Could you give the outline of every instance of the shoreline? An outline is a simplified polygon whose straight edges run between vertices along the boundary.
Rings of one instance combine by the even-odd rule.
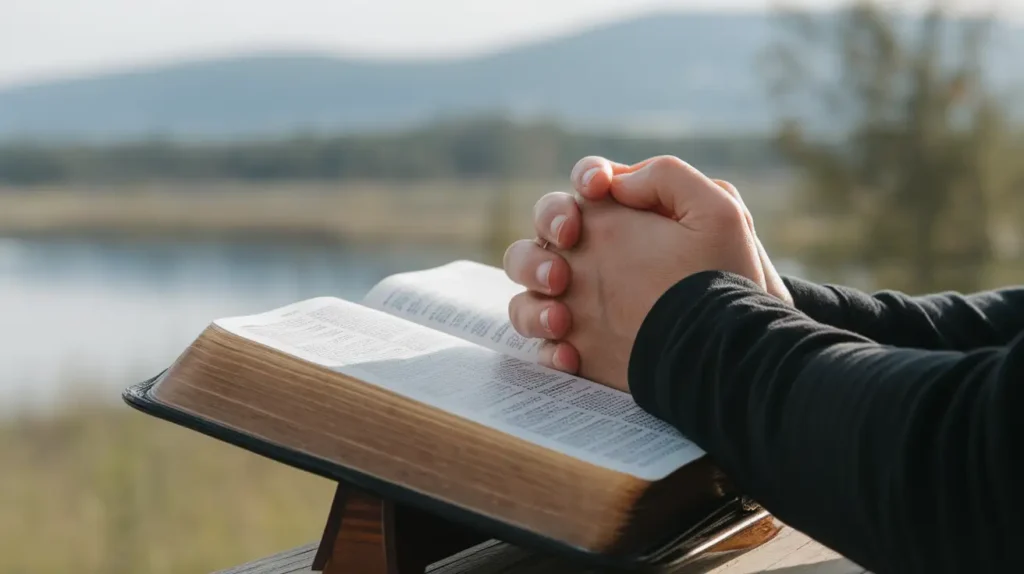
[[[442,245],[478,244],[491,240],[496,233],[529,231],[530,205],[552,184],[524,182],[503,185],[495,182],[461,182],[395,185],[376,183],[336,185],[300,182],[261,186],[229,183],[126,185],[96,189],[75,186],[43,188],[0,189],[0,236],[22,238],[71,237],[195,240],[226,239],[273,239],[338,243],[420,243]]]

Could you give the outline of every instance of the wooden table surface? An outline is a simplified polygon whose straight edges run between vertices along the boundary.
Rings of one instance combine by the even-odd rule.
[[[784,528],[774,539],[762,546],[705,572],[709,574],[747,574],[759,572],[769,572],[777,574],[864,574],[865,570],[815,542],[803,534],[790,528]],[[581,574],[596,572],[591,569],[581,569],[561,560],[540,555],[493,540],[433,565],[428,574]],[[241,566],[221,571],[216,574],[293,574],[310,572],[310,567],[317,545],[311,544]]]

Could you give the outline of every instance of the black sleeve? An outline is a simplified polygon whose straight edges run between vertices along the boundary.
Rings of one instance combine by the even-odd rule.
[[[1024,539],[1024,504],[1016,491],[1024,486],[1021,468],[1024,394],[1024,334],[1003,346],[960,352],[887,347],[851,332],[824,325],[772,297],[741,276],[706,271],[683,280],[661,297],[641,326],[629,363],[629,384],[638,405],[674,425],[706,451],[738,486],[782,520],[876,573],[1006,572],[1019,570],[1017,547]]]
[[[795,306],[816,321],[860,334],[881,344],[936,350],[968,350],[989,346],[1005,345],[1024,329],[1024,287],[1012,288],[966,295],[953,292],[914,297],[890,290],[869,294],[846,287],[816,284],[792,277],[783,277],[784,281],[793,297]]]

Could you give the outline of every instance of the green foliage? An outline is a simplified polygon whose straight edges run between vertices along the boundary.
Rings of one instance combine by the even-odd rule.
[[[638,161],[652,155],[668,153],[682,156],[700,166],[757,169],[779,164],[770,137],[699,137],[669,140],[632,138],[627,136],[574,133],[546,123],[522,124],[486,118],[441,122],[407,132],[328,137],[300,136],[276,140],[230,142],[213,144],[175,143],[157,140],[102,146],[44,146],[27,143],[0,145],[0,183],[19,185],[73,183],[102,183],[155,180],[174,181],[227,180],[254,181],[312,180],[384,180],[407,181],[430,179],[535,179],[565,176],[577,160],[588,154],[603,154],[624,162]]]
[[[781,149],[807,178],[806,205],[816,216],[855,223],[852,235],[824,237],[817,255],[823,259],[849,259],[874,269],[886,285],[915,292],[940,288],[975,289],[984,279],[985,270],[997,257],[991,231],[1000,224],[999,217],[1016,196],[1018,175],[1003,105],[987,86],[984,67],[988,21],[947,18],[940,1],[921,19],[908,23],[873,2],[859,2],[837,17],[815,17],[802,13],[785,14],[787,37],[773,48],[773,91],[787,116],[779,140]],[[815,132],[804,127],[814,123],[814,113],[833,117],[833,132]]]

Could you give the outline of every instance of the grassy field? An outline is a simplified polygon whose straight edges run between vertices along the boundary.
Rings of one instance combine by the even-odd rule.
[[[326,184],[294,182],[272,185],[205,183],[183,188],[181,184],[139,184],[100,188],[71,187],[15,189],[0,189],[0,235],[109,234],[182,237],[241,234],[256,235],[312,236],[332,240],[408,242],[423,241],[443,243],[480,241],[495,212],[509,212],[524,220],[533,201],[545,191],[557,188],[553,182],[523,182],[505,185],[493,182],[443,182],[417,185],[376,183],[356,184]]]
[[[204,436],[123,408],[77,408],[45,419],[0,421],[0,573],[193,574],[212,571],[317,539],[334,491],[329,481],[286,467]]]
[[[103,187],[82,187],[0,188],[0,235],[109,234],[189,237],[233,234],[315,236],[333,240],[359,241],[473,243],[487,240],[496,223],[518,231],[529,230],[532,204],[544,193],[567,188],[568,181],[520,181],[460,181],[411,184],[382,182],[350,183],[293,182],[257,185],[250,183],[211,182],[191,184],[127,184]],[[753,212],[764,211],[785,203],[777,199],[787,186],[785,178],[762,177],[735,178],[742,189],[751,189],[745,196]]]

